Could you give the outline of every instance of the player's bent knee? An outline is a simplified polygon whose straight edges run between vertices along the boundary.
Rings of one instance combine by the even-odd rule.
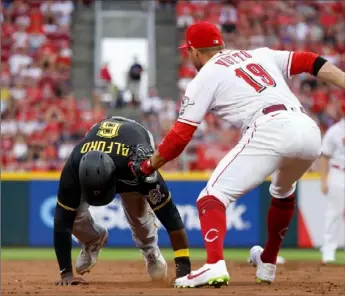
[[[270,185],[269,190],[270,194],[275,198],[282,199],[286,198],[290,196],[295,192],[296,188],[296,183],[291,186],[292,187],[286,188],[278,187],[272,184]]]
[[[160,221],[163,226],[164,226],[168,233],[170,232],[184,229],[184,225],[182,219],[178,210],[171,198],[164,206],[159,209],[155,211],[156,216]]]
[[[233,202],[236,200],[229,196],[227,196],[218,191],[214,189],[208,189],[206,186],[200,193],[197,199],[197,203],[202,199],[208,196],[213,196],[217,199],[224,204],[225,207],[227,207]]]

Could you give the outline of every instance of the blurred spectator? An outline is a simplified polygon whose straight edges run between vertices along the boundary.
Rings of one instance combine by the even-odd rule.
[[[53,15],[48,15],[45,24],[43,26],[43,31],[45,34],[49,34],[54,33],[57,31],[58,27],[56,23],[55,19]]]
[[[13,145],[13,153],[16,160],[21,162],[25,160],[28,154],[28,148],[27,141],[24,136],[25,135],[18,134],[15,139]]]
[[[13,55],[9,58],[10,71],[12,75],[17,75],[22,68],[27,66],[27,65],[31,64],[33,59],[27,54],[24,47],[18,47],[15,51]]]
[[[16,100],[20,101],[26,98],[26,92],[27,92],[26,88],[25,88],[22,80],[18,79],[15,83],[14,87],[11,90],[11,96]]]
[[[186,5],[182,9],[183,11],[181,15],[177,16],[177,27],[181,29],[184,29],[194,23],[194,18],[192,14],[191,7]]]
[[[100,77],[107,85],[111,84],[112,80],[112,77],[109,70],[108,65],[110,64],[106,63],[105,63],[101,66],[100,71]]]
[[[232,1],[227,1],[222,8],[221,11],[219,19],[219,23],[220,23],[224,32],[231,33],[236,31],[236,26],[238,19],[237,10],[234,5]]]
[[[17,27],[16,31],[12,34],[12,37],[14,41],[13,45],[16,47],[26,48],[28,44],[29,36],[29,35],[26,31],[26,26],[21,24],[20,23]]]
[[[159,9],[170,9],[174,6],[176,5],[177,0],[156,0],[156,7]]]
[[[143,68],[141,64],[139,62],[137,57],[135,55],[134,60],[132,65],[131,65],[127,75],[127,89],[131,92],[133,96],[133,100],[136,101],[139,99],[140,86],[142,71],[143,73]]]
[[[37,60],[32,60],[34,61],[30,64],[29,64],[22,68],[22,69],[19,74],[20,74],[21,77],[26,78],[30,78],[35,80],[39,80],[41,77],[43,72],[41,67],[39,65]]]
[[[148,113],[159,114],[163,108],[163,104],[162,100],[159,96],[157,91],[155,88],[151,87],[148,91],[148,95],[147,96],[143,96],[141,100],[141,109],[143,112],[144,113]]]

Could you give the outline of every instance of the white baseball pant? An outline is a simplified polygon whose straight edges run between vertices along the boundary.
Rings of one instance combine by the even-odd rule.
[[[121,200],[125,215],[131,229],[134,242],[138,248],[144,251],[148,251],[156,247],[158,243],[158,237],[157,228],[155,224],[156,219],[154,213],[146,199],[142,194],[135,192],[121,193]],[[82,202],[79,206],[73,228],[73,235],[84,245],[92,245],[96,240],[97,242],[99,238],[104,232],[103,227],[94,221],[89,210],[89,206],[86,202]]]
[[[335,259],[335,252],[338,246],[339,240],[339,235],[342,223],[345,223],[344,215],[345,213],[345,171],[338,169],[334,168],[330,168],[328,179],[328,192],[325,197],[327,201],[327,207],[325,212],[325,216],[324,241],[321,250],[323,257],[325,261]]]
[[[270,192],[273,197],[278,198],[285,198],[291,195],[295,191],[296,183],[320,154],[321,144],[321,137],[319,128],[315,122],[298,108],[288,108],[288,110],[278,111],[261,116],[248,128],[239,142],[220,162],[211,177],[206,186],[199,195],[198,199],[208,195],[213,195],[223,202],[226,207],[232,202],[236,200],[247,192],[261,184],[268,177],[272,174],[272,181],[270,187]]]

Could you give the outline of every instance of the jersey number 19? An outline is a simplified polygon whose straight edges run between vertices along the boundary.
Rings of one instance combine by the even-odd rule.
[[[235,69],[236,76],[242,79],[248,84],[255,89],[256,92],[260,93],[266,89],[268,87],[274,87],[276,86],[276,82],[274,80],[261,65],[252,63],[245,66],[246,69],[240,68]]]

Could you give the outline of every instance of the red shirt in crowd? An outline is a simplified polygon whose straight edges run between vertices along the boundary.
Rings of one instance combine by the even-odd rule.
[[[105,65],[101,67],[100,71],[100,75],[101,79],[108,83],[111,83],[112,79],[112,77],[107,66]]]
[[[14,26],[13,24],[8,22],[4,22],[1,26],[1,30],[2,36],[9,36],[11,35],[16,31]]]
[[[44,33],[43,28],[44,20],[43,16],[39,10],[32,10],[29,16],[30,18],[30,24],[26,31],[29,33]]]

